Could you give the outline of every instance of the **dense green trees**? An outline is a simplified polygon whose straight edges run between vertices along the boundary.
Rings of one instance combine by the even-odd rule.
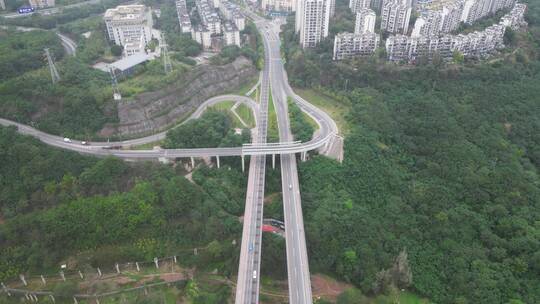
[[[47,147],[33,139],[17,135],[13,128],[0,128],[0,179],[2,183],[0,194],[0,280],[12,279],[25,270],[35,273],[58,267],[58,263],[78,252],[85,252],[86,259],[77,262],[84,264],[90,262],[93,266],[112,265],[115,261],[146,260],[150,257],[177,254],[184,263],[205,268],[215,267],[226,274],[232,274],[237,264],[238,248],[231,243],[231,239],[240,239],[241,225],[237,218],[242,212],[245,195],[245,175],[237,170],[201,168],[193,174],[194,183],[187,180],[171,167],[150,163],[129,164],[114,158],[96,159]],[[193,256],[190,247],[203,247],[212,242],[212,250],[201,249],[199,256]]]
[[[249,131],[245,131],[238,136],[232,128],[232,122],[230,117],[224,112],[209,110],[203,114],[201,118],[190,121],[182,125],[167,132],[164,146],[168,148],[192,148],[223,147],[234,147],[250,141],[250,136]]]
[[[93,15],[103,13],[108,8],[117,6],[122,1],[116,0],[103,0],[98,4],[86,5],[78,7],[65,9],[60,14],[46,15],[35,14],[31,16],[22,18],[0,18],[0,24],[12,25],[50,29],[54,28],[58,25],[66,23]]]
[[[310,118],[306,116],[296,104],[290,100],[288,102],[288,107],[290,119],[290,125],[291,131],[294,136],[294,139],[303,142],[309,141],[312,137],[315,130],[308,120]]]
[[[64,53],[60,40],[53,32],[36,31],[24,32],[17,32],[13,30],[5,31],[0,29],[0,82],[16,77],[23,74],[28,71],[40,68],[47,64],[44,53],[44,49],[49,48],[52,56],[57,60],[61,59]]]
[[[300,166],[300,171],[307,238],[312,269],[336,274],[360,287],[364,294],[378,292],[381,286],[388,286],[392,266],[402,250],[406,249],[412,276],[412,289],[438,303],[507,303],[514,299],[531,304],[540,301],[538,255],[540,248],[540,179],[538,172],[540,165],[540,108],[538,104],[540,73],[538,50],[540,39],[538,5],[534,4],[529,8],[530,35],[517,34],[518,44],[527,46],[520,51],[489,63],[447,67],[430,65],[404,68],[383,64],[376,58],[340,63],[329,62],[321,49],[305,52],[295,48],[285,49],[289,79],[298,86],[312,87],[334,96],[350,109],[348,120],[351,131],[345,142],[345,159],[342,165],[318,156]],[[293,32],[285,30],[285,39],[292,45]]]
[[[33,124],[42,130],[52,133],[73,137],[87,138],[95,136],[96,132],[102,128],[105,123],[116,121],[116,109],[110,103],[108,108],[106,102],[110,100],[111,92],[109,88],[109,80],[107,74],[87,66],[77,58],[68,58],[56,64],[61,76],[60,82],[53,86],[50,80],[50,76],[46,68],[32,71],[18,77],[9,79],[0,84],[0,94],[2,98],[0,102],[0,108],[3,113],[3,117],[29,124]]]

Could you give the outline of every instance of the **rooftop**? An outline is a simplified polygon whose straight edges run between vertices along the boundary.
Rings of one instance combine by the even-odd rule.
[[[115,8],[108,9],[105,13],[104,17],[108,19],[115,20],[134,20],[144,18],[146,13],[146,7],[143,5],[122,5]]]
[[[108,65],[111,67],[118,70],[123,71],[127,70],[142,63],[151,59],[152,59],[152,56],[145,54],[136,54],[131,56],[123,58]]]

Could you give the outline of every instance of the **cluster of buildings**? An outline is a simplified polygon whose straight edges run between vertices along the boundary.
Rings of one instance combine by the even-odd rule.
[[[373,53],[378,46],[380,39],[375,33],[374,28],[376,17],[374,9],[381,12],[381,30],[385,32],[396,33],[407,33],[412,9],[412,0],[350,0],[349,5],[352,12],[356,13],[356,27],[354,33],[341,33],[336,36],[334,58],[341,58],[356,54],[366,54]],[[297,0],[296,13],[296,32],[299,33],[300,43],[304,48],[316,46],[319,42],[328,36],[329,21],[335,10],[335,0]],[[364,21],[373,22],[363,31],[358,30]]]
[[[412,0],[385,0],[382,2],[381,15],[381,31],[391,33],[407,33],[409,26],[412,9]]]
[[[123,47],[124,56],[126,57],[145,53],[146,46],[151,41],[153,24],[152,13],[150,9],[143,5],[122,5],[115,8],[109,9],[104,13],[104,19],[106,26],[108,38],[115,44]]]
[[[296,12],[297,0],[262,0],[261,4],[261,8],[265,11],[270,12]]]
[[[524,18],[526,5],[516,3],[516,0],[367,0],[350,0],[349,7],[356,15],[356,20],[354,33],[340,33],[335,36],[334,43],[334,60],[340,60],[356,56],[373,54],[379,46],[380,40],[380,35],[374,32],[376,16],[374,9],[380,12],[380,32],[392,34],[387,38],[385,45],[388,59],[397,62],[416,62],[420,57],[430,60],[435,56],[439,56],[444,60],[449,60],[458,52],[466,58],[484,58],[504,46],[504,36],[507,26],[515,30],[526,25]],[[471,24],[480,19],[498,12],[503,9],[511,9],[509,13],[503,16],[498,24],[490,26],[483,30],[467,34],[451,35],[463,24]],[[317,44],[318,40],[307,40],[301,36],[300,43],[305,47],[311,47]],[[412,31],[409,26],[413,8],[419,12],[419,16],[414,23]],[[318,22],[311,22],[309,26],[318,25]],[[321,28],[327,28],[329,24],[324,24]],[[316,29],[311,31],[317,33]]]
[[[415,26],[410,36],[402,35],[390,36],[386,41],[386,49],[389,60],[394,61],[415,62],[421,58],[432,59],[435,55],[444,60],[449,60],[456,52],[461,54],[466,58],[485,58],[495,51],[504,47],[503,39],[507,27],[518,29],[526,24],[524,17],[526,5],[504,0],[476,0],[471,7],[475,10],[464,10],[463,1],[456,1],[452,7],[436,11],[428,11],[416,20]],[[467,34],[452,35],[448,34],[459,27],[460,22],[470,23],[479,18],[476,14],[480,13],[484,15],[494,13],[493,9],[507,8],[511,4],[513,9],[501,18],[499,23],[488,27],[482,31],[477,31]],[[478,11],[476,7],[484,8],[487,2],[492,10],[484,9]],[[477,6],[479,2],[483,6]]]
[[[218,49],[222,46],[235,45],[240,46],[240,33],[245,27],[245,18],[237,5],[232,3],[227,0],[196,0],[195,3],[200,22],[199,24],[192,26],[188,10],[187,9],[185,0],[177,0],[176,4],[180,28],[183,33],[191,33],[192,38],[202,45],[204,49]]]
[[[445,3],[440,7],[433,9],[424,7],[420,10],[420,14],[415,23],[412,36],[432,36],[451,32],[457,30],[461,23],[473,24],[476,21],[487,16],[495,13],[503,9],[508,9],[514,7],[517,1],[513,0],[457,0]]]
[[[192,26],[190,18],[188,9],[185,0],[177,0],[176,3],[176,7],[178,18],[181,33],[190,33],[192,30]]]
[[[372,55],[379,46],[380,40],[380,36],[375,31],[376,15],[374,11],[368,8],[362,8],[357,10],[356,11],[355,33],[340,33],[335,36],[334,43],[334,60],[340,60],[360,55]]]

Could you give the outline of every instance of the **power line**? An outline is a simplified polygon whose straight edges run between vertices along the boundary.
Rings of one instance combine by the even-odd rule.
[[[167,74],[171,72],[172,70],[172,65],[169,57],[167,44],[165,40],[165,36],[162,32],[161,37],[161,55],[163,59],[164,69],[165,73]]]
[[[45,51],[45,55],[47,59],[50,72],[52,81],[53,85],[54,84],[60,80],[60,77],[53,60],[48,48],[45,48],[44,51]]]
[[[113,99],[116,100],[121,100],[121,94],[118,86],[117,79],[116,75],[113,68],[109,66],[109,73],[111,78],[111,82],[113,93]]]

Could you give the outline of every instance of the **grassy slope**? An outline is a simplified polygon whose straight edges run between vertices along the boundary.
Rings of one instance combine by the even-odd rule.
[[[295,89],[295,92],[303,98],[323,110],[331,116],[335,121],[339,129],[340,133],[345,135],[349,133],[350,127],[346,119],[346,116],[349,111],[349,107],[337,100],[331,97],[321,93],[313,89]]]

